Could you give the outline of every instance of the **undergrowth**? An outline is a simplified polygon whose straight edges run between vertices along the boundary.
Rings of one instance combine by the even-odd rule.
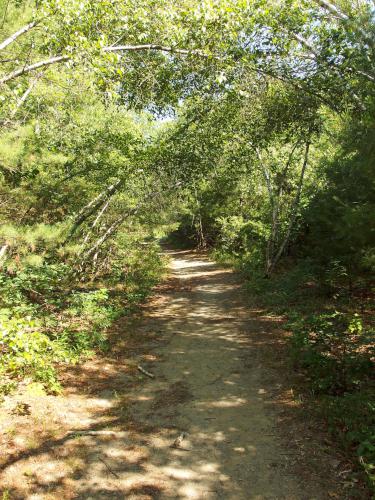
[[[89,282],[83,283],[79,281],[70,267],[64,263],[52,264],[44,263],[38,266],[28,265],[10,273],[5,271],[0,274],[0,353],[1,357],[0,374],[0,398],[14,390],[19,383],[39,382],[48,393],[59,393],[61,389],[58,374],[58,365],[62,363],[74,364],[91,355],[96,350],[104,351],[108,349],[106,331],[116,318],[127,313],[146,298],[151,289],[160,278],[164,265],[157,246],[153,244],[140,248],[127,249],[126,258],[120,253],[117,260],[112,263],[111,271],[107,275],[94,278]]]
[[[336,262],[324,270],[308,260],[286,267],[270,279],[266,279],[256,263],[251,258],[237,257],[217,251],[213,254],[217,261],[234,267],[245,277],[245,287],[251,300],[271,313],[283,315],[286,319],[284,326],[290,333],[288,344],[290,366],[303,375],[303,388],[311,407],[326,423],[329,430],[349,455],[356,456],[356,461],[360,468],[365,471],[371,491],[375,492],[375,379],[374,375],[375,347],[375,333],[373,321],[373,291],[370,284],[364,279],[349,280],[345,268]]]

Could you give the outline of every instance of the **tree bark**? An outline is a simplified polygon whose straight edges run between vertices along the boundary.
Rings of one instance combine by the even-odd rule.
[[[264,162],[260,152],[258,148],[251,143],[250,144],[251,146],[255,152],[260,164],[264,178],[265,178],[267,189],[271,205],[272,207],[274,203],[274,196],[273,189],[271,181],[270,174]]]
[[[142,45],[124,45],[112,46],[104,47],[103,51],[106,52],[136,51],[153,50],[178,54],[187,55],[193,54],[194,55],[199,55],[204,57],[208,57],[202,50],[196,49],[180,49],[178,48],[165,46],[157,44],[144,44]]]
[[[12,120],[16,115],[18,111],[24,103],[34,88],[40,78],[42,74],[43,73],[40,73],[32,80],[29,86],[19,100],[17,101],[16,106],[12,113],[11,112],[10,118],[5,120],[2,124],[2,125],[6,126],[12,123]]]
[[[116,231],[126,219],[134,215],[136,215],[143,205],[148,201],[155,198],[160,195],[160,191],[156,191],[151,193],[147,196],[132,209],[127,212],[115,221],[84,255],[84,259],[81,265],[83,265],[84,261],[92,255],[97,252],[104,242],[108,240]],[[178,188],[182,183],[177,183],[170,189]]]
[[[82,224],[85,220],[97,211],[117,190],[121,184],[121,180],[118,180],[117,182],[109,186],[106,190],[102,192],[88,204],[80,210],[76,217],[73,225],[64,243],[65,244],[70,240],[77,230]]]
[[[48,66],[54,64],[66,61],[70,59],[70,56],[64,55],[52,57],[51,58],[23,67],[13,71],[13,72],[9,73],[0,79],[0,84],[3,84],[18,77],[40,68]]]
[[[110,197],[105,204],[103,206],[99,212],[97,216],[91,226],[84,239],[83,244],[84,245],[86,244],[89,239],[90,235],[92,231],[95,227],[102,216],[109,206],[111,199]]]
[[[272,273],[276,265],[284,252],[287,245],[290,239],[291,233],[295,222],[297,217],[297,211],[299,206],[303,183],[306,170],[308,162],[308,157],[310,145],[310,141],[306,143],[303,165],[302,166],[297,192],[292,205],[290,218],[286,234],[275,256],[266,270],[266,276],[269,277]]]
[[[356,23],[354,19],[350,17],[339,9],[336,5],[331,2],[327,0],[314,0],[315,2],[328,12],[334,17],[339,19],[344,22],[349,22],[356,32],[360,34],[363,39],[372,46],[374,46],[374,40],[370,34],[363,29],[360,24]]]
[[[194,49],[191,50],[174,48],[155,44],[148,44],[144,45],[137,45],[133,46],[129,45],[103,47],[103,52],[128,51],[138,51],[151,50],[164,51],[172,53],[187,55],[192,54],[207,57],[202,50]],[[58,63],[70,60],[72,56],[64,55],[54,56],[50,58],[18,69],[6,75],[0,80],[0,84],[3,84],[25,74],[37,69]]]
[[[85,259],[86,259],[96,252],[105,241],[110,238],[112,234],[114,234],[119,226],[129,217],[136,214],[142,204],[138,204],[134,209],[128,212],[124,215],[117,219],[105,232],[84,255]]]
[[[9,247],[9,245],[8,244],[4,244],[0,249],[0,265],[2,264],[5,259],[6,253]]]
[[[293,158],[294,153],[296,149],[299,145],[301,141],[297,141],[292,148],[287,161],[284,167],[280,177],[279,184],[273,203],[272,218],[271,235],[267,242],[266,251],[266,272],[271,264],[274,251],[278,238],[278,230],[281,196],[282,196],[283,186],[285,179]]]
[[[333,3],[329,2],[326,0],[315,0],[315,2],[328,11],[342,20],[347,21],[349,18],[346,14],[342,13]]]
[[[34,21],[26,25],[21,28],[16,32],[6,39],[0,44],[0,50],[4,49],[9,45],[14,42],[17,38],[26,33],[36,26],[37,23],[38,22]]]

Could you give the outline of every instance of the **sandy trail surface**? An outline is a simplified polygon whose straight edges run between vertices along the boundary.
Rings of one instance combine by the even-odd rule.
[[[270,408],[271,393],[278,384],[263,361],[264,344],[274,323],[266,316],[254,315],[245,304],[238,277],[229,270],[221,268],[203,256],[188,251],[169,251],[171,270],[170,278],[136,319],[119,321],[113,334],[114,349],[105,359],[93,360],[66,373],[66,392],[62,397],[19,395],[31,407],[31,415],[17,416],[17,429],[12,428],[14,421],[4,418],[1,425],[6,426],[7,452],[2,458],[3,465],[2,488],[10,498],[53,499],[151,499],[155,498],[264,500],[269,499],[313,499],[344,498],[328,491],[329,486],[317,478],[313,467],[301,476],[299,469],[300,453],[280,432],[276,416]],[[139,372],[138,365],[156,377],[152,378]],[[10,399],[5,404],[5,414],[16,401]],[[35,442],[29,443],[31,427]]]

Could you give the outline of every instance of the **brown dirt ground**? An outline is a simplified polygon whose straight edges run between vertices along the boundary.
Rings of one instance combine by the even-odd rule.
[[[239,277],[229,270],[220,268],[204,256],[187,251],[169,251],[171,262],[171,277],[156,289],[152,298],[137,315],[119,320],[111,331],[111,352],[105,356],[98,356],[80,365],[63,369],[61,375],[65,391],[61,396],[38,394],[25,388],[6,398],[1,408],[0,469],[2,473],[0,487],[4,499],[185,499],[308,500],[366,498],[359,485],[355,493],[348,477],[348,464],[334,449],[328,438],[314,420],[307,421],[292,390],[285,365],[285,334],[281,327],[282,318],[267,316],[260,310],[249,308],[242,293]],[[153,379],[143,375],[137,368],[138,364],[155,375]],[[180,436],[182,441],[174,447],[175,440]]]

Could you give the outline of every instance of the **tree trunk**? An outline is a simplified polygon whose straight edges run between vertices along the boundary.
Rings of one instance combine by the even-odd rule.
[[[57,56],[26,66],[24,66],[6,75],[0,80],[0,84],[3,84],[11,80],[23,75],[40,68],[48,66],[54,64],[66,61],[70,59],[70,56],[64,55]]]
[[[267,242],[266,249],[266,266],[265,264],[266,274],[272,264],[272,260],[274,255],[274,251],[278,238],[278,232],[279,218],[281,199],[283,191],[283,185],[290,166],[291,165],[294,153],[301,141],[297,141],[292,148],[287,161],[280,176],[279,185],[275,196],[274,193],[273,188],[270,192],[272,193],[272,198],[271,203],[272,207],[272,211],[271,234]]]
[[[72,237],[80,226],[104,204],[117,190],[121,184],[121,180],[118,180],[117,182],[109,186],[106,190],[102,192],[88,204],[80,210],[76,217],[73,225],[69,232],[67,237],[64,242],[65,245]]]
[[[160,195],[159,191],[151,193],[147,196],[135,207],[119,218],[114,222],[110,226],[104,233],[93,245],[84,255],[81,265],[82,266],[86,260],[99,250],[102,245],[112,236],[126,219],[132,216],[137,214],[143,205],[148,201],[155,198]],[[179,182],[169,189],[174,189],[179,187],[181,183]]]
[[[109,200],[107,201],[99,212],[97,216],[91,226],[84,239],[83,244],[84,245],[86,244],[89,238],[92,231],[95,227],[102,216],[109,206],[111,199],[107,199]]]
[[[280,258],[284,252],[286,247],[289,242],[294,224],[296,220],[302,189],[303,183],[308,161],[308,157],[310,145],[310,141],[306,143],[303,165],[302,166],[298,187],[296,195],[292,204],[290,218],[286,234],[276,254],[272,259],[269,265],[266,270],[266,276],[268,277],[273,273],[274,269]]]
[[[4,260],[5,260],[7,251],[9,247],[9,245],[8,244],[4,244],[0,249],[0,266],[2,265]]]
[[[19,30],[5,40],[0,44],[0,50],[2,50],[12,43],[20,36],[26,33],[36,26],[37,22],[35,21],[24,26]]]

